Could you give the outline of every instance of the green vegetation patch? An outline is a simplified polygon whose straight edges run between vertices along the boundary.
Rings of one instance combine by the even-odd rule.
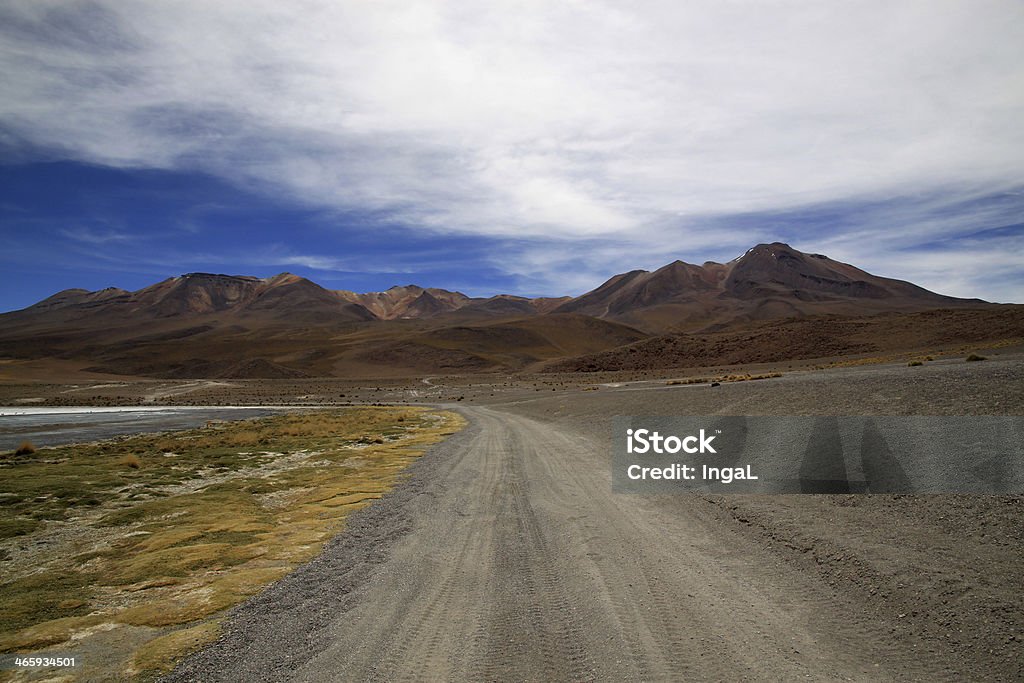
[[[71,570],[59,570],[55,569],[30,574],[0,583],[0,612],[3,620],[2,624],[5,631],[21,629],[49,620],[87,614],[89,610],[89,601],[92,595],[89,585],[78,572]]]
[[[0,588],[0,652],[27,651],[75,639],[86,642],[93,630],[130,629],[138,650],[123,653],[119,676],[147,678],[170,667],[177,657],[215,636],[218,614],[313,557],[328,538],[340,530],[348,513],[372,502],[392,486],[403,469],[431,445],[465,425],[457,414],[410,407],[349,407],[226,423],[214,422],[201,429],[124,438],[93,444],[36,449],[31,453],[0,455],[0,557],[5,558]]]

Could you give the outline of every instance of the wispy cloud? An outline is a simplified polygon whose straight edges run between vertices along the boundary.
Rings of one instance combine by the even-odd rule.
[[[358,273],[363,274],[395,274],[420,272],[427,264],[420,264],[418,268],[403,267],[391,261],[386,263],[370,261],[364,258],[340,258],[320,255],[300,254],[279,255],[263,253],[245,255],[234,261],[262,267],[275,266],[284,268],[298,266],[323,273],[344,274]]]
[[[116,242],[122,242],[132,240],[133,236],[129,234],[112,230],[98,230],[82,227],[76,228],[66,228],[59,231],[62,236],[75,241],[96,245],[101,245]]]
[[[117,166],[201,171],[267,194],[280,193],[329,210],[375,212],[420,233],[487,237],[498,245],[491,263],[520,278],[525,288],[576,290],[623,267],[654,266],[669,256],[729,258],[759,239],[789,238],[796,244],[900,270],[886,255],[918,253],[924,246],[998,224],[993,205],[968,209],[971,199],[1020,189],[1024,167],[1024,5],[1016,1],[807,3],[661,2],[330,2],[148,2],[16,0],[0,8],[0,123],[19,138],[76,159]],[[779,214],[839,203],[872,207],[871,216],[844,215],[843,224],[768,225]],[[287,256],[314,270],[343,270],[347,266],[328,255]],[[964,292],[985,280],[980,260],[965,265]],[[962,253],[981,259],[999,254],[1002,244]],[[920,255],[921,273],[940,265]]]

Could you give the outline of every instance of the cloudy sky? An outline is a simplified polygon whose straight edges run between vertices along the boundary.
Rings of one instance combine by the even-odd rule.
[[[4,0],[0,13],[0,311],[22,307],[67,286],[137,288],[171,275],[198,270],[267,276],[287,269],[334,288],[374,290],[411,282],[473,293],[580,294],[615,273],[683,261],[730,260],[758,242],[779,240],[953,295],[1024,301],[1024,3],[979,0],[914,2],[544,1],[501,2],[327,1]]]

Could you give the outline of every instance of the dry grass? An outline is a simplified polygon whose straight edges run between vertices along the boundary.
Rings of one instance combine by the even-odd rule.
[[[253,446],[259,444],[261,437],[258,431],[248,429],[230,433],[225,436],[225,443],[232,445],[243,446]],[[295,434],[289,434],[290,437]]]
[[[208,621],[195,626],[174,631],[169,634],[153,639],[137,650],[127,673],[135,677],[145,672],[162,671],[169,671],[177,661],[216,639],[219,633],[219,621]]]
[[[362,407],[288,415],[237,423],[217,423],[201,429],[46,450],[46,457],[0,458],[0,552],[10,555],[0,585],[0,651],[31,651],[75,639],[76,647],[90,647],[93,629],[123,633],[136,646],[91,655],[109,667],[100,673],[117,678],[144,678],[165,669],[180,655],[214,632],[217,615],[314,556],[326,540],[342,529],[346,515],[382,496],[423,449],[464,426],[459,415],[417,408]]]

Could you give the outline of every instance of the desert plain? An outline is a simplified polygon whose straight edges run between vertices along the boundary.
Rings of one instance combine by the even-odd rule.
[[[610,418],[622,414],[856,415],[1019,415],[1024,413],[1024,354],[1018,345],[971,348],[987,360],[967,363],[965,353],[938,354],[916,366],[905,359],[819,359],[809,362],[684,369],[666,372],[445,375],[367,380],[102,380],[68,384],[8,381],[0,385],[0,404],[284,405],[304,410],[379,404],[456,414],[467,424],[410,465],[400,483],[369,507],[345,516],[344,529],[308,562],[234,609],[218,614],[217,628],[174,651],[178,656],[201,644],[208,644],[179,665],[166,680],[295,680],[395,680],[407,678],[479,680],[758,680],[805,678],[816,680],[1016,679],[1024,672],[1024,609],[1022,511],[1021,495],[663,495],[654,497],[610,494]],[[6,564],[34,542],[30,534],[4,540]],[[207,623],[199,612],[192,629]]]
[[[5,606],[0,644],[5,652],[79,652],[84,664],[73,671],[17,670],[14,679],[217,681],[353,680],[638,681],[663,680],[1019,680],[1024,674],[1024,497],[1011,485],[983,495],[860,493],[779,495],[621,494],[611,491],[612,420],[616,416],[1024,416],[1024,314],[1019,306],[945,297],[777,243],[759,246],[728,264],[671,264],[655,272],[631,271],[576,299],[475,298],[411,286],[367,294],[327,290],[293,275],[266,279],[191,273],[136,292],[67,290],[25,310],[0,316],[0,418]],[[144,428],[112,436],[91,423],[103,411],[152,411]],[[235,421],[229,410],[262,410]]]

